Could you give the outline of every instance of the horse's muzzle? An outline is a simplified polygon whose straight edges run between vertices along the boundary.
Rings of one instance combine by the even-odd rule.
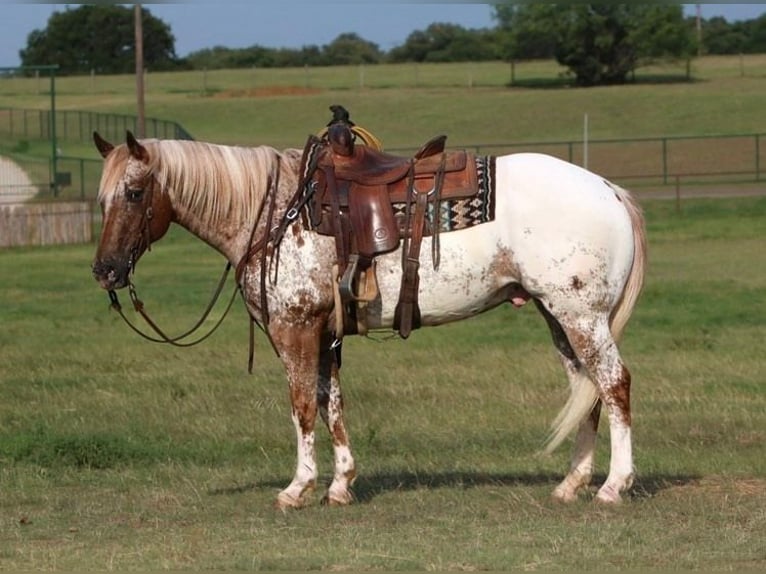
[[[92,273],[94,278],[104,290],[120,289],[127,286],[129,277],[130,267],[127,263],[122,264],[112,261],[106,261],[96,260],[92,266]]]

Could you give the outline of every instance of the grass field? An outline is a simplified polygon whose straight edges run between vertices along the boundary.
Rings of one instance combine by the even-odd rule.
[[[453,146],[581,139],[584,113],[589,114],[590,138],[627,138],[684,135],[751,133],[766,131],[766,119],[762,112],[763,94],[766,89],[766,54],[742,57],[707,57],[693,61],[693,82],[671,81],[686,72],[683,63],[641,70],[636,84],[590,89],[553,89],[509,88],[510,65],[503,62],[452,64],[410,64],[302,69],[266,69],[148,74],[146,84],[146,116],[178,121],[197,139],[230,144],[254,145],[267,144],[282,148],[302,146],[308,133],[318,130],[329,118],[328,105],[342,102],[352,113],[354,119],[377,134],[388,148],[415,147],[434,134],[447,133]],[[135,83],[132,76],[119,76],[58,78],[57,83],[57,109],[135,114]],[[51,104],[46,80],[0,78],[0,107],[48,109]],[[553,62],[521,62],[515,67],[518,81],[555,81],[563,70]],[[91,147],[61,142],[64,155],[97,155]]]
[[[685,64],[673,63],[639,70],[635,84],[585,89],[570,89],[560,82],[561,68],[553,62],[518,62],[514,72],[520,85],[509,87],[510,65],[505,62],[442,64],[414,64],[286,69],[219,70],[207,72],[149,73],[146,79],[146,115],[179,123],[197,139],[226,144],[302,147],[308,134],[318,131],[329,118],[328,105],[344,103],[356,121],[377,135],[387,149],[407,154],[435,134],[448,134],[448,145],[494,155],[522,151],[539,151],[584,164],[583,129],[587,113],[589,142],[588,167],[624,186],[649,188],[674,184],[676,175],[683,185],[763,181],[766,152],[762,134],[766,133],[763,95],[766,91],[766,54],[741,57],[703,57],[692,62],[693,81],[684,80]],[[41,198],[48,199],[50,141],[22,138],[24,121],[19,114],[12,122],[3,107],[46,110],[51,106],[47,79],[0,77],[0,153],[19,162],[43,191]],[[60,199],[93,198],[96,192],[101,161],[89,138],[93,128],[112,141],[122,141],[126,124],[122,121],[93,127],[82,116],[71,114],[66,127],[59,125],[60,172],[70,173],[72,185],[61,190]],[[126,76],[63,77],[56,80],[57,109],[132,115],[136,114],[134,77]],[[720,139],[662,141],[666,136],[743,136]],[[27,118],[40,134],[40,116],[33,113]],[[636,142],[636,138],[654,138],[650,141]],[[90,163],[67,158],[88,158]]]
[[[329,119],[328,105],[340,102],[351,110],[352,118],[376,134],[387,149],[403,153],[417,149],[426,139],[441,133],[449,135],[448,145],[496,155],[521,151],[538,151],[583,164],[585,153],[582,145],[584,118],[587,113],[589,142],[588,168],[627,187],[649,189],[676,184],[676,176],[683,187],[764,181],[766,116],[763,112],[763,95],[766,91],[766,54],[742,57],[704,57],[693,61],[693,81],[684,81],[682,63],[642,69],[633,85],[574,90],[558,83],[562,69],[553,62],[519,62],[514,69],[521,86],[509,87],[510,65],[503,62],[452,64],[411,64],[301,69],[222,70],[206,72],[148,73],[145,111],[149,117],[177,121],[197,139],[226,144],[302,147],[308,134],[319,130]],[[50,101],[46,79],[0,77],[0,153],[18,161],[43,192],[39,199],[48,200],[50,141],[24,139],[20,134],[25,121],[19,113],[13,121],[2,107],[48,110]],[[112,142],[124,139],[125,122],[91,127],[86,116],[71,114],[57,147],[62,151],[57,170],[71,175],[72,185],[60,190],[59,199],[95,198],[101,161],[89,138],[95,127]],[[57,109],[135,115],[135,80],[130,75],[57,78]],[[726,138],[661,140],[670,136],[727,136]],[[40,114],[33,113],[26,117],[39,134]],[[88,158],[87,162],[68,158]]]
[[[587,497],[571,506],[556,505],[548,496],[568,464],[568,447],[548,457],[538,455],[548,424],[563,403],[567,386],[541,318],[530,308],[503,307],[466,322],[415,332],[408,342],[347,339],[343,372],[348,422],[359,467],[355,505],[341,509],[313,506],[284,514],[272,508],[274,497],[292,476],[295,453],[284,374],[263,337],[258,340],[256,374],[246,375],[247,321],[240,306],[212,339],[190,351],[144,343],[124,327],[89,274],[94,245],[0,251],[0,522],[0,570],[313,569],[352,570],[576,570],[603,569],[762,571],[766,566],[766,353],[764,338],[766,263],[763,256],[766,198],[688,200],[679,215],[671,202],[646,202],[650,250],[649,281],[624,340],[623,353],[633,372],[634,432],[638,479],[631,496],[617,509],[591,504]],[[204,306],[224,262],[200,242],[176,230],[140,262],[136,282],[149,310],[171,331],[189,325]],[[321,481],[330,481],[331,464],[329,439],[318,433]],[[601,481],[607,458],[608,430],[603,423],[598,459]]]
[[[568,465],[568,447],[546,457],[539,454],[549,423],[566,398],[566,384],[543,321],[532,308],[503,307],[466,322],[415,332],[408,341],[346,340],[343,373],[347,418],[360,475],[354,488],[358,503],[342,510],[318,505],[284,515],[271,507],[277,493],[293,477],[295,449],[285,377],[265,338],[258,339],[256,374],[246,375],[247,320],[239,305],[212,339],[189,351],[148,344],[126,330],[89,274],[95,245],[0,250],[0,570],[313,569],[344,570],[578,570],[603,569],[757,571],[766,570],[766,347],[765,198],[686,199],[679,214],[673,202],[645,201],[651,254],[647,286],[626,335],[622,351],[633,373],[634,442],[638,479],[631,496],[619,508],[602,508],[584,499],[569,507],[553,503],[548,496]],[[389,147],[413,147],[437,132],[449,133],[451,145],[580,138],[584,112],[589,114],[592,138],[765,132],[766,56],[697,59],[692,83],[665,81],[587,90],[508,88],[509,64],[230,71],[148,75],[147,115],[180,121],[196,138],[225,143],[293,147],[326,121],[328,104],[343,103]],[[224,261],[183,231],[175,230],[141,261],[135,282],[151,313],[171,332],[190,326],[207,302]],[[59,78],[59,108],[134,114],[134,81],[127,77]],[[45,82],[4,78],[0,80],[0,106],[48,108]],[[522,63],[515,70],[520,81],[556,77],[559,71],[552,63]],[[332,460],[328,436],[318,432],[321,482],[330,481]],[[602,480],[608,458],[608,430],[602,421],[597,482]],[[66,144],[63,153],[98,157],[91,145]],[[648,70],[648,75],[680,74],[682,67]]]

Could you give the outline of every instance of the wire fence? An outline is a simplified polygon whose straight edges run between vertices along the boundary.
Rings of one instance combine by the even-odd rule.
[[[602,139],[585,142],[576,140],[493,143],[477,143],[462,147],[483,155],[500,155],[523,152],[545,153],[585,167],[625,187],[694,184],[758,182],[763,180],[766,163],[766,148],[763,144],[765,133],[699,136],[675,136],[648,138]],[[50,130],[50,116],[48,111],[0,108],[0,141],[17,141],[16,147],[0,152],[18,165],[28,176],[29,182],[23,182],[26,192],[38,197],[83,200],[96,198],[102,165],[100,160],[73,156],[56,155],[56,174],[52,173],[51,162],[29,154],[26,146],[45,146]],[[91,145],[92,131],[99,131],[106,139],[121,140],[127,130],[136,130],[136,116],[65,110],[57,113],[57,139]],[[164,139],[194,139],[178,122],[149,118],[146,122],[146,136]],[[20,184],[15,180],[9,180],[4,169],[0,169],[0,197],[18,194]],[[407,156],[416,150],[400,148],[386,151]]]
[[[64,141],[84,143],[91,142],[93,131],[97,131],[108,139],[122,139],[127,129],[138,133],[137,117],[133,115],[71,110],[58,110],[55,115],[56,119],[56,138]],[[0,108],[0,139],[33,141],[38,140],[51,140],[51,111],[10,108]],[[178,122],[154,118],[145,118],[145,137],[165,139],[194,139]]]

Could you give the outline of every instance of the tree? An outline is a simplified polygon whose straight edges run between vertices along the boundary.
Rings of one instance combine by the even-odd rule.
[[[736,29],[722,17],[715,17],[703,22],[702,44],[706,53],[719,55],[724,54],[737,54],[741,52],[745,43],[746,39],[742,31]]]
[[[742,32],[746,38],[742,51],[748,53],[766,53],[766,13],[755,19],[740,23]]]
[[[495,19],[499,21],[498,29],[502,31],[504,40],[502,48],[503,56],[508,59],[548,59],[554,57],[559,36],[556,24],[560,7],[554,4],[533,3],[523,5],[507,4],[499,4],[495,6]]]
[[[496,37],[492,31],[482,30],[470,30],[456,24],[444,23],[433,23],[424,30],[415,30],[408,36],[403,45],[392,49],[388,55],[388,60],[394,62],[438,62],[479,61],[497,59],[499,55],[496,44]]]
[[[353,33],[343,33],[338,36],[329,44],[324,46],[322,50],[322,55],[327,65],[341,65],[372,64],[379,63],[382,57],[381,52],[377,44],[368,41]]]
[[[684,20],[681,6],[661,4],[531,4],[518,5],[499,5],[494,12],[502,28],[508,31],[506,50],[511,57],[521,57],[536,54],[545,55],[552,46],[556,60],[571,71],[577,84],[585,86],[624,83],[637,67],[659,58],[675,58],[690,57],[695,50],[694,38]]]
[[[132,73],[135,69],[134,9],[119,5],[97,4],[92,5],[82,5],[75,9],[66,8],[63,12],[54,12],[49,19],[45,30],[33,30],[28,36],[26,48],[20,51],[20,58],[24,66],[58,64],[62,75],[88,73],[92,70],[102,73]],[[144,38],[144,62],[146,69],[165,70],[176,68],[180,65],[175,53],[174,38],[168,25],[151,15],[149,9],[142,9],[142,22]]]

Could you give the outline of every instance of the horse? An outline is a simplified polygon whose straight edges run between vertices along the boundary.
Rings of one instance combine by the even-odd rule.
[[[570,386],[570,396],[553,424],[546,450],[551,451],[576,430],[570,469],[551,495],[561,501],[572,502],[588,487],[593,474],[595,443],[602,404],[608,417],[611,447],[608,477],[595,494],[595,501],[617,504],[633,482],[630,393],[631,377],[617,346],[643,286],[647,250],[643,212],[628,191],[587,170],[551,156],[535,153],[518,153],[495,157],[495,217],[493,221],[441,235],[439,269],[430,264],[430,237],[423,237],[423,264],[420,270],[419,301],[423,328],[465,319],[509,301],[518,307],[531,299],[546,321]],[[291,220],[277,248],[268,241],[269,226],[283,218],[300,180],[301,149],[278,150],[266,145],[249,148],[190,141],[137,139],[128,131],[125,143],[114,146],[94,132],[94,142],[104,161],[98,196],[104,223],[92,267],[93,276],[104,290],[126,288],[140,256],[166,233],[171,223],[179,224],[215,249],[240,270],[237,280],[252,320],[268,322],[268,335],[283,364],[288,382],[292,417],[297,439],[297,465],[291,482],[276,496],[279,509],[301,507],[316,487],[315,425],[319,414],[331,435],[335,472],[321,502],[336,506],[353,502],[351,486],[357,473],[344,418],[338,355],[331,328],[334,305],[332,269],[336,256],[334,239],[311,230],[300,217]],[[378,257],[379,298],[366,309],[370,329],[391,329],[402,274],[401,248]],[[262,215],[267,209],[275,214],[270,222]]]

